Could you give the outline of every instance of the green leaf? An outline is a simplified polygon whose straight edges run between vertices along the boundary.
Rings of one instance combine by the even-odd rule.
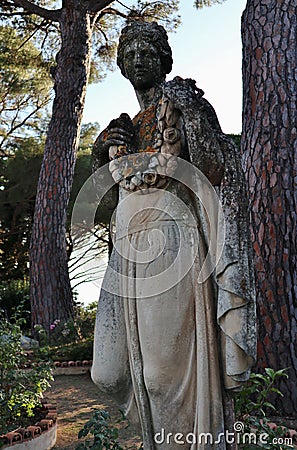
[[[264,375],[260,374],[253,374],[253,375],[252,379],[257,378],[262,380],[266,382],[266,377]]]
[[[289,369],[285,368],[283,369],[281,369],[275,372],[275,375],[278,376],[283,376],[287,378],[289,378],[287,373],[285,372]]]
[[[278,389],[273,387],[271,388],[271,392],[272,392],[276,393],[282,397],[285,395]]]
[[[264,402],[264,406],[268,407],[273,410],[275,411],[276,409],[274,405],[273,405],[269,402]]]
[[[276,375],[276,373],[273,369],[269,368],[265,368],[265,371],[273,381]]]

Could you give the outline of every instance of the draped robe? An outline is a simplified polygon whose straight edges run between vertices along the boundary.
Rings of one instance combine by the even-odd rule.
[[[145,450],[182,449],[188,450],[225,449],[224,389],[236,389],[247,379],[255,357],[255,313],[253,275],[246,205],[246,196],[238,152],[233,143],[222,133],[213,109],[192,82],[178,78],[163,85],[163,97],[175,104],[182,118],[184,139],[181,157],[200,169],[214,185],[220,200],[220,208],[208,206],[206,215],[204,202],[208,202],[207,192],[198,199],[187,185],[187,177],[195,178],[195,174],[181,174],[184,183],[173,178],[164,189],[151,189],[145,192],[131,193],[120,187],[116,219],[115,244],[104,279],[99,301],[96,321],[92,378],[99,387],[113,396],[133,423],[140,423]],[[148,111],[141,112],[133,121],[140,147],[153,146],[153,133],[147,130],[155,129],[159,119],[159,111],[157,103],[147,123]],[[198,279],[211,244],[210,261],[216,269],[202,282]],[[165,280],[169,289],[157,288],[155,276],[174,267]],[[195,189],[204,191],[202,180],[194,180]],[[216,231],[215,244],[210,228]],[[219,241],[224,236],[224,245]]]

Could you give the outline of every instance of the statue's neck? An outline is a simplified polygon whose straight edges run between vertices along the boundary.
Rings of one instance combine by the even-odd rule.
[[[158,85],[147,90],[135,90],[137,98],[138,99],[141,110],[142,111],[157,103],[156,102],[162,97],[162,85]]]

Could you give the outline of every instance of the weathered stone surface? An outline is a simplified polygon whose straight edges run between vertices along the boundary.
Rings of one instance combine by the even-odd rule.
[[[255,315],[253,277],[247,215],[247,202],[239,152],[230,139],[223,134],[212,106],[205,100],[194,80],[179,78],[165,83],[165,76],[171,69],[172,60],[165,30],[156,24],[133,22],[122,31],[118,52],[118,62],[122,73],[132,82],[142,109],[133,120],[133,131],[124,126],[120,118],[113,121],[99,136],[94,147],[94,170],[108,162],[108,155],[114,158],[109,168],[115,181],[119,182],[114,246],[100,296],[96,323],[92,377],[97,386],[115,396],[132,421],[141,422],[145,450],[169,448],[167,443],[158,443],[153,437],[163,429],[168,433],[192,433],[197,436],[197,444],[170,442],[170,450],[207,448],[198,442],[200,433],[212,433],[214,439],[231,425],[232,411],[224,391],[238,388],[247,379],[255,357]],[[207,251],[211,252],[210,262],[216,261],[214,273],[201,281],[200,276]],[[208,448],[225,449],[227,443],[223,440]],[[174,283],[167,273],[174,266]],[[117,152],[108,152],[112,146],[118,146]],[[217,258],[220,246],[223,253]],[[189,269],[183,272],[190,260]]]

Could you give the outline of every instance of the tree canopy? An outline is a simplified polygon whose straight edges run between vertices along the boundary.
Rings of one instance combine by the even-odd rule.
[[[17,32],[8,25],[4,26],[0,26],[0,74],[2,81],[0,88],[0,156],[8,156],[14,151],[13,146],[18,138],[24,138],[25,135],[40,134],[40,122],[42,122],[42,113],[44,113],[44,109],[50,100],[50,92],[52,84],[49,73],[49,62],[46,61],[32,42],[24,40]]]
[[[226,0],[195,0],[195,3],[194,3],[197,8],[202,8],[206,6],[211,6],[215,4],[221,4]]]
[[[173,3],[168,0],[147,1],[139,0],[116,1],[111,0],[92,1],[78,1],[75,7],[79,9],[88,9],[95,15],[100,12],[96,17],[92,40],[92,53],[91,76],[90,81],[100,81],[108,71],[114,68],[114,59],[118,35],[124,21],[139,17],[148,20],[157,20],[169,30],[174,30],[180,24],[179,7],[179,0]],[[0,6],[1,23],[14,28],[24,40],[30,40],[38,48],[46,60],[52,61],[59,50],[61,42],[60,28],[58,22],[62,9],[71,7],[72,3],[67,0],[62,3],[55,0],[38,0],[34,1],[24,0],[3,0]]]
[[[1,276],[0,281],[20,280],[28,276],[28,255],[38,177],[42,161],[44,144],[44,138],[28,137],[14,141],[14,154],[4,160],[1,167],[0,174],[2,181],[2,188],[0,192],[1,229],[0,234],[0,260]],[[70,200],[67,230],[70,226],[70,215],[76,196],[84,182],[91,175],[91,151],[92,145],[99,131],[99,125],[95,123],[83,125],[71,197]]]

